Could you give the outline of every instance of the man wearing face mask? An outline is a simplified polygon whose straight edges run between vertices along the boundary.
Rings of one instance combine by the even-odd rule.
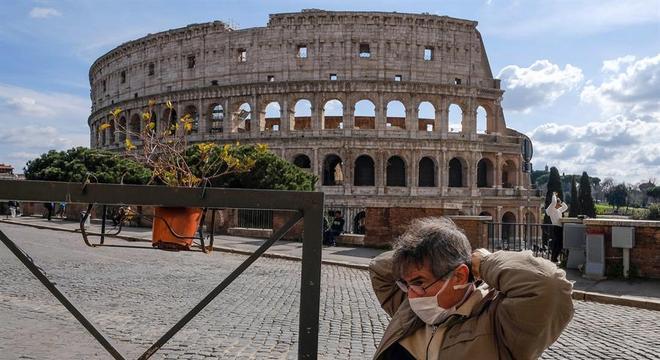
[[[467,236],[450,220],[445,218],[428,218],[414,221],[406,232],[395,242],[393,251],[387,252],[374,259],[370,265],[370,274],[375,293],[383,309],[392,317],[374,357],[379,360],[402,359],[535,359],[558,338],[573,316],[573,306],[571,298],[572,284],[566,280],[564,271],[560,270],[552,262],[533,256],[530,251],[518,252],[500,251],[492,254],[483,248],[472,252]]]

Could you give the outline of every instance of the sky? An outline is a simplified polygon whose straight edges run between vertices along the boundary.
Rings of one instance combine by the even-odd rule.
[[[270,13],[296,12],[306,8],[349,11],[388,11],[437,14],[478,21],[493,74],[502,80],[504,94],[503,105],[507,126],[529,135],[534,142],[534,169],[555,166],[563,173],[570,174],[588,171],[589,175],[635,183],[653,179],[660,183],[660,0],[510,1],[499,0],[359,1],[192,0],[182,1],[154,0],[131,1],[121,0],[22,0],[0,2],[0,163],[10,163],[20,174],[26,162],[49,150],[90,145],[87,121],[90,111],[88,70],[94,60],[121,43],[153,33],[196,23],[222,20],[238,28],[265,27]]]

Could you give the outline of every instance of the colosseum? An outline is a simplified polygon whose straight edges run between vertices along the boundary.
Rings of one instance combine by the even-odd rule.
[[[364,232],[360,224],[368,208],[374,230],[391,209],[415,209],[425,214],[488,215],[496,222],[538,222],[541,199],[530,183],[531,140],[523,134],[507,127],[501,104],[504,92],[491,70],[477,22],[435,15],[380,12],[340,12],[311,9],[296,13],[272,14],[266,26],[237,30],[218,20],[153,34],[122,44],[96,60],[90,70],[92,112],[89,121],[92,148],[122,149],[124,135],[113,126],[99,133],[100,123],[107,121],[110,109],[119,106],[125,110],[119,122],[135,132],[145,125],[139,118],[151,98],[158,102],[153,116],[162,129],[186,113],[195,120],[191,141],[266,143],[274,153],[319,176],[318,190],[325,193],[326,207],[345,210],[349,232]],[[176,111],[167,112],[164,104],[171,99]]]

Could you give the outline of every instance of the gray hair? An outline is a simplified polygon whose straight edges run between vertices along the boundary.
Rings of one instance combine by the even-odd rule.
[[[448,272],[462,264],[470,264],[471,258],[471,246],[464,232],[450,219],[443,217],[430,217],[413,220],[404,234],[397,239],[393,246],[394,251],[393,258],[393,273],[399,279],[406,268],[411,265],[422,266],[427,260],[430,264],[433,274],[439,278]]]

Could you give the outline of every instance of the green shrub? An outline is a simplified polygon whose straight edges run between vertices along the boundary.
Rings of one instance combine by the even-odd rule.
[[[649,206],[646,219],[649,220],[660,220],[660,203],[656,203]]]
[[[229,150],[232,156],[237,159],[250,159],[255,161],[254,166],[248,172],[235,172],[211,180],[211,186],[218,187],[257,189],[265,189],[307,191],[313,191],[318,177],[307,172],[283,159],[266,149],[264,145],[233,145]],[[190,164],[195,164],[195,159],[199,157],[199,147],[193,146],[188,151],[186,155]],[[218,147],[212,151],[223,152],[223,147]]]
[[[24,171],[26,179],[31,180],[59,181],[68,182],[84,182],[88,177],[91,182],[104,183],[147,184],[151,177],[151,171],[135,161],[124,157],[119,154],[101,150],[77,147],[64,151],[52,150],[35,159],[28,162]]]

